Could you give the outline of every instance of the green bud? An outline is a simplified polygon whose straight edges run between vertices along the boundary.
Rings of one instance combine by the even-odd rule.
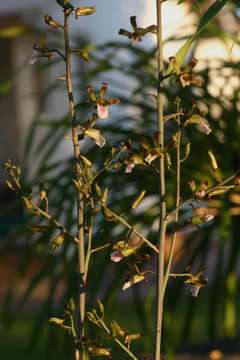
[[[83,162],[87,167],[91,167],[92,165],[91,161],[86,157],[84,155],[80,155],[80,157]]]
[[[144,197],[146,193],[145,189],[144,191],[141,192],[135,199],[131,207],[134,209],[140,204]]]
[[[63,325],[64,321],[64,320],[59,318],[53,317],[49,319],[50,324],[51,323],[55,323],[57,325]]]
[[[97,184],[99,183],[95,183],[95,189],[97,196],[101,198],[102,194],[102,191],[99,185]]]
[[[90,57],[88,52],[82,49],[78,48],[79,49],[75,49],[71,50],[71,52],[76,54],[78,55],[84,60],[88,62],[90,61]]]
[[[26,197],[22,197],[23,203],[24,203],[24,207],[28,210],[31,210],[33,207],[32,200]]]
[[[129,334],[128,337],[129,341],[134,340],[140,339],[142,336],[142,334],[140,333],[136,333],[134,334]]]
[[[169,60],[170,63],[174,69],[175,72],[178,76],[181,72],[181,70],[179,66],[175,57],[170,57]]]
[[[166,162],[168,170],[171,171],[173,170],[171,170],[172,162],[171,157],[169,153],[167,152],[166,151],[165,156]]]
[[[76,305],[75,307],[75,302],[73,298],[70,298],[68,303],[68,307],[69,311],[73,314],[75,313]]]
[[[86,312],[86,316],[88,320],[94,324],[96,324],[97,326],[98,322],[95,315],[91,312]]]
[[[63,26],[56,21],[49,15],[45,15],[44,18],[45,23],[51,27],[55,29],[61,28]]]
[[[97,300],[98,310],[100,314],[100,317],[103,318],[104,316],[104,306],[100,300],[99,299]]]
[[[115,320],[114,319],[111,323],[111,333],[113,337],[115,337],[119,336],[124,337],[126,333],[125,332]]]
[[[192,192],[195,192],[197,188],[197,186],[195,180],[192,180],[188,182],[188,184],[190,187]]]
[[[103,207],[103,212],[105,220],[110,222],[115,221],[117,221],[115,217],[108,209],[104,208]]]
[[[108,188],[107,186],[104,190],[103,194],[102,192],[101,201],[105,204],[107,202],[108,194]]]
[[[89,346],[88,350],[90,354],[96,357],[107,357],[111,358],[111,349],[109,348],[105,348],[101,347],[103,348],[93,346]]]
[[[208,154],[209,159],[212,169],[215,171],[219,169],[218,164],[214,155],[212,151],[210,150],[209,149]]]
[[[9,189],[13,190],[11,191],[16,191],[16,190],[12,184],[9,180],[5,180],[5,182]]]
[[[92,14],[96,11],[96,7],[92,6],[90,7],[80,7],[75,9],[75,15],[76,19],[81,16],[88,16]]]
[[[47,49],[47,38],[45,34],[42,34],[40,35],[39,46],[42,51],[46,51]]]
[[[72,180],[77,190],[82,191],[82,185],[80,181],[81,180],[77,180],[73,179]]]
[[[187,160],[190,154],[191,150],[191,144],[192,143],[188,142],[185,147],[184,159],[183,157],[182,161],[183,161]]]
[[[54,239],[49,248],[50,251],[54,251],[60,246],[63,244],[65,238],[63,233],[60,234]]]

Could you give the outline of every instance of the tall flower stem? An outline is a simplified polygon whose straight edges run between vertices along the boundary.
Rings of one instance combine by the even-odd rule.
[[[164,293],[163,289],[164,283],[163,284],[164,276],[164,255],[166,231],[166,210],[165,187],[165,162],[164,155],[161,155],[159,162],[159,188],[160,206],[159,229],[158,239],[159,251],[157,263],[157,295],[156,293],[157,301],[156,328],[155,345],[155,351],[154,360],[161,360],[161,349],[162,329],[163,313]],[[164,149],[164,127],[163,104],[162,89],[163,67],[163,51],[162,28],[162,0],[156,0],[157,16],[157,42],[158,64],[158,73],[157,106],[157,112],[158,118],[157,122],[158,128],[158,142],[161,149]]]
[[[181,178],[181,138],[180,119],[180,115],[178,115],[177,116],[177,122],[178,126],[177,137],[176,160],[176,202],[175,204],[177,209],[179,207],[180,203]],[[175,246],[177,238],[177,232],[174,232],[172,239],[169,258],[164,278],[164,283],[163,290],[164,294],[165,292],[170,275],[171,267],[173,262],[173,258]],[[177,210],[174,215],[174,220],[177,224],[177,222],[179,218],[179,210]],[[180,114],[179,109],[179,99],[177,99],[178,114],[179,113]]]
[[[85,284],[84,282],[85,266],[84,233],[83,223],[84,217],[84,207],[83,194],[78,190],[77,199],[77,209],[78,231],[78,237],[79,241],[78,250],[78,271],[79,275],[78,296],[77,324],[77,342],[80,344],[83,335],[84,329],[83,327],[85,314]],[[66,75],[66,80],[68,97],[69,105],[69,110],[72,128],[72,136],[73,146],[75,161],[75,179],[78,181],[81,177],[81,169],[79,161],[80,151],[80,147],[78,137],[78,130],[75,107],[73,92],[72,80],[71,61],[71,51],[69,41],[69,17],[65,10],[64,15],[64,33],[65,53]],[[75,360],[83,360],[83,353],[80,346],[80,350],[76,346],[75,355]]]

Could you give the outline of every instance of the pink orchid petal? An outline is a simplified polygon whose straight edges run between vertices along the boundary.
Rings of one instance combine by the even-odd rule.
[[[35,50],[34,49],[29,59],[28,60],[28,64],[32,65],[36,63],[38,61],[39,57],[39,55],[37,51]]]
[[[200,287],[196,285],[192,285],[191,284],[190,291],[193,297],[197,297],[200,289]]]
[[[210,214],[206,214],[208,215],[205,215],[204,220],[206,222],[208,222],[214,219],[214,215]]]
[[[107,106],[99,105],[97,107],[97,113],[98,117],[102,119],[106,119],[107,118],[109,114],[108,112],[108,108]]]
[[[131,163],[127,164],[127,165],[125,169],[125,173],[131,173],[133,168],[135,167],[135,164],[134,163]]]
[[[119,262],[123,259],[123,255],[118,251],[113,251],[111,255],[111,260],[114,262]]]
[[[212,130],[208,124],[202,123],[197,126],[197,127],[199,131],[207,135],[209,135],[212,131]]]

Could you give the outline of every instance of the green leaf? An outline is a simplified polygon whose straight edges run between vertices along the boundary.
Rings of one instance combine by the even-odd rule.
[[[175,56],[178,65],[180,66],[183,64],[189,50],[194,41],[199,37],[201,33],[205,28],[226,4],[228,0],[216,0],[208,9],[204,14],[201,19],[194,35],[187,40],[181,48],[180,48]],[[165,75],[167,75],[173,71],[173,66],[174,65],[170,64],[167,70]]]

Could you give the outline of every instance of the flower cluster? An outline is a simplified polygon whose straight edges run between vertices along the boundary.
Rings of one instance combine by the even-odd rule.
[[[141,246],[141,242],[138,243],[134,245],[130,244],[128,240],[127,242],[126,239],[124,239],[119,241],[113,246],[113,250],[114,250],[111,254],[111,260],[114,262],[118,262],[122,260],[122,259],[130,256],[136,253],[136,252],[139,248]]]
[[[189,273],[186,274],[187,279],[184,282],[184,283],[189,285],[190,287],[190,291],[193,297],[197,297],[200,289],[205,286],[208,282],[208,279],[203,277],[204,270],[202,267],[194,276],[192,273],[192,269],[190,266],[185,270]]]
[[[48,49],[46,35],[42,34],[40,37],[39,43],[35,43],[33,46],[33,50],[31,55],[28,60],[28,63],[31,65],[35,64],[40,58],[46,58],[49,60],[51,59],[52,55],[53,54],[49,48]]]
[[[193,70],[199,61],[195,58],[193,58],[186,66],[182,67],[179,66],[177,61],[175,57],[170,57],[169,60],[172,65],[174,69],[175,74],[183,87],[193,85],[201,87],[202,85],[202,81],[196,77],[195,72],[194,74]]]
[[[176,145],[175,141],[174,139],[168,143],[164,149],[161,149],[157,141],[158,133],[154,133],[153,142],[152,144],[144,137],[140,139],[139,145],[139,149],[134,150],[130,141],[126,145],[127,150],[129,154],[124,158],[121,159],[126,166],[125,173],[131,173],[133,169],[136,165],[147,166],[152,165],[153,161],[160,157],[161,155],[167,158],[169,157],[169,153]]]
[[[117,98],[111,98],[109,99],[105,98],[105,94],[107,90],[108,86],[108,84],[103,82],[98,95],[96,95],[91,85],[90,87],[90,84],[87,88],[88,93],[90,100],[93,104],[95,104],[97,111],[97,116],[101,119],[106,119],[109,115],[109,106],[117,104],[121,103],[119,102],[121,101]]]
[[[184,124],[184,128],[185,127],[190,124],[195,124],[198,130],[202,133],[206,135],[209,135],[212,131],[212,130],[209,124],[207,119],[203,116],[199,114],[192,114],[194,115],[190,116]]]
[[[157,29],[156,25],[151,25],[146,28],[141,28],[137,26],[136,17],[137,16],[134,16],[130,17],[130,22],[132,26],[133,30],[133,32],[127,31],[129,30],[121,29],[119,31],[119,35],[127,36],[132,42],[133,45],[137,44],[138,42],[142,41],[142,37],[147,34],[150,33],[156,34],[157,30]]]
[[[213,220],[214,219],[214,215],[212,211],[207,208],[203,207],[197,207],[193,209],[193,216],[191,221],[192,225],[199,227],[200,226]]]

